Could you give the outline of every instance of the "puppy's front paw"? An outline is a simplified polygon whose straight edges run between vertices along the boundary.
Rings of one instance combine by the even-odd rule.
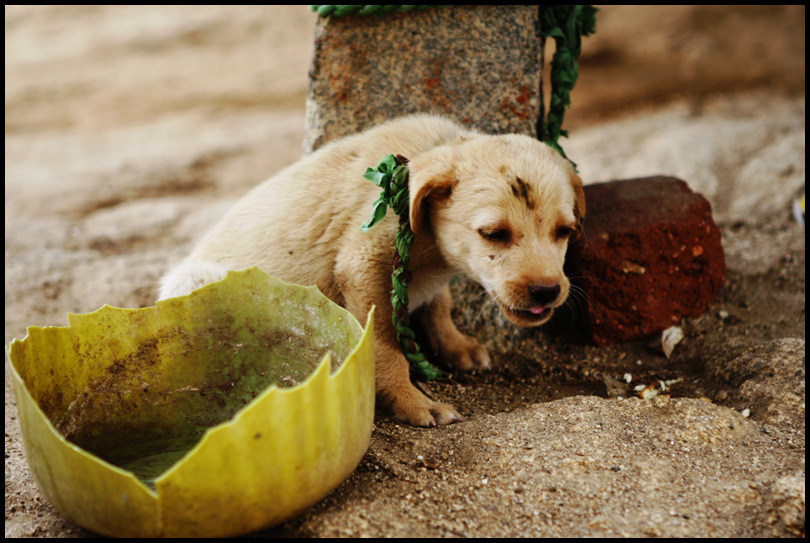
[[[451,405],[431,400],[411,385],[407,392],[397,394],[390,403],[391,410],[396,417],[412,425],[424,427],[442,426],[465,420]]]
[[[450,341],[443,341],[440,348],[440,353],[443,359],[457,368],[462,371],[468,371],[484,369],[490,369],[491,365],[491,360],[486,348],[482,345],[473,337],[459,333]]]

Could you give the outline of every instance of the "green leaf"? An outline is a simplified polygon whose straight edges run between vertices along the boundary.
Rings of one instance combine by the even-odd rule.
[[[366,232],[385,217],[387,210],[387,204],[381,199],[377,199],[373,205],[372,212],[372,218],[368,222],[361,225],[361,231]]]
[[[363,177],[372,182],[376,185],[382,187],[387,176],[383,173],[369,168],[363,176]]]

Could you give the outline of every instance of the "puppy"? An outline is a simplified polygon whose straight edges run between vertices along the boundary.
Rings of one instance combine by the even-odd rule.
[[[410,222],[415,235],[410,264],[409,308],[424,326],[431,346],[447,362],[462,370],[489,368],[491,360],[485,348],[474,339],[459,332],[451,320],[448,280],[461,271],[483,286],[511,322],[524,327],[544,324],[568,296],[570,283],[562,271],[568,242],[580,232],[585,209],[582,183],[567,160],[541,142],[524,135],[485,135],[437,116],[417,115],[393,120],[369,130],[332,142],[261,184],[240,200],[191,252],[190,256],[162,279],[159,298],[178,296],[225,276],[226,271],[256,266],[287,282],[315,286],[362,321],[375,304],[376,392],[397,417],[415,426],[445,425],[463,419],[451,405],[433,400],[416,388],[409,379],[409,363],[401,352],[393,325],[390,299],[393,243],[399,220],[390,209],[385,219],[365,233],[359,227],[368,220],[380,188],[361,177],[367,166],[374,166],[389,153],[409,158]]]

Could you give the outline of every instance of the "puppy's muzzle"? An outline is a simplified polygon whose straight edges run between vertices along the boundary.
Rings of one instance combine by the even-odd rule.
[[[536,283],[521,288],[519,297],[523,301],[513,305],[500,302],[501,309],[512,322],[521,326],[536,326],[545,322],[550,318],[554,310],[561,302],[560,297],[563,287],[559,284],[548,285]]]

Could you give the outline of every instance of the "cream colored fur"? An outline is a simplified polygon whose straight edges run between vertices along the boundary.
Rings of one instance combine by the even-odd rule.
[[[224,277],[226,271],[256,266],[285,281],[315,286],[362,321],[375,304],[376,389],[380,398],[399,418],[418,426],[442,425],[463,419],[452,406],[431,399],[410,383],[408,363],[400,351],[391,319],[390,301],[393,243],[398,218],[392,213],[365,234],[359,228],[368,219],[380,189],[362,177],[363,172],[391,152],[409,158],[412,226],[416,235],[411,262],[410,308],[425,326],[431,348],[460,370],[488,368],[491,361],[485,349],[474,339],[460,333],[450,319],[449,278],[461,271],[484,286],[511,321],[524,326],[542,325],[567,296],[570,284],[561,271],[568,241],[579,229],[584,211],[582,185],[568,161],[543,144],[525,135],[487,136],[439,117],[419,115],[396,119],[362,133],[334,141],[277,174],[244,196],[194,248],[188,258],[163,277],[159,297],[164,298],[186,294],[195,288]],[[541,299],[541,294],[558,287],[559,293],[551,299]]]

